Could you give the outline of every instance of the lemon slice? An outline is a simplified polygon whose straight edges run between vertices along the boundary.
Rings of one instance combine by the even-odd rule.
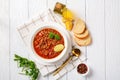
[[[54,49],[55,52],[59,52],[63,50],[64,49],[64,45],[63,44],[59,44],[55,46]]]

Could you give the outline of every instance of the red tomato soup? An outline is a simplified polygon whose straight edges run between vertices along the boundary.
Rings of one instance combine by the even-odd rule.
[[[59,32],[54,29],[48,28],[44,29],[43,29],[36,34],[33,41],[33,44],[35,52],[40,56],[46,59],[49,59],[57,57],[62,51],[60,52],[55,52],[54,50],[54,46],[56,46],[58,44],[63,44],[64,46],[64,41],[63,37]],[[49,35],[51,32],[55,34],[59,35],[60,39],[58,40],[50,38]]]

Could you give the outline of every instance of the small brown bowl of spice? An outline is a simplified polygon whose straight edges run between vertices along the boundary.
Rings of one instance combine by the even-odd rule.
[[[81,74],[82,76],[86,76],[89,72],[89,68],[87,64],[85,63],[80,63],[77,68],[77,72]]]

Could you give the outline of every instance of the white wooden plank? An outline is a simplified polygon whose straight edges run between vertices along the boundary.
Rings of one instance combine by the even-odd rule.
[[[74,0],[67,0],[67,6],[74,14],[75,12],[75,16],[77,16],[79,18],[83,19],[85,22],[85,9],[86,5],[85,4],[85,0],[78,0],[72,1]]]
[[[87,25],[92,37],[92,43],[91,45],[87,47],[87,51],[88,61],[87,61],[90,67],[90,74],[88,76],[88,80],[105,80],[105,37],[104,22],[104,0],[86,0],[86,21]]]
[[[37,16],[41,13],[47,9],[47,0],[29,0],[29,5],[28,8],[29,6],[28,12],[29,10],[28,15],[29,13],[29,19],[33,18]],[[48,76],[44,77],[40,75],[39,80],[49,80],[49,77]],[[32,59],[30,56],[28,57]]]
[[[67,0],[67,7],[74,13],[76,17],[80,18],[85,21],[85,16],[86,18],[85,13],[85,6],[86,8],[85,4],[85,0],[73,0],[75,1],[71,0]],[[73,80],[74,77],[74,79],[75,80],[86,80],[86,77],[81,76],[78,72],[77,74],[77,65],[76,68],[70,72],[68,74],[68,78],[67,76],[68,80]],[[82,56],[86,56],[87,58],[86,53],[86,47],[80,47],[80,49],[82,53],[82,54],[81,59],[82,57]],[[74,76],[73,75],[74,73]]]
[[[33,18],[33,17],[38,15],[44,11],[45,9],[46,11],[47,5],[47,0],[29,0],[29,18]]]
[[[106,37],[106,80],[119,80],[120,78],[120,50],[119,52],[120,48],[120,35],[119,37],[120,33],[120,0],[105,0],[105,21]]]
[[[0,39],[1,37],[0,42],[0,70],[1,68],[0,75],[0,80],[9,80],[9,76],[10,78],[9,73],[9,0],[0,0]]]
[[[66,0],[48,0],[47,4],[47,8],[49,8],[53,10],[56,3],[56,2],[60,2],[61,3],[66,4]],[[67,74],[63,76],[58,80],[67,80]],[[49,80],[53,80],[53,79],[50,75]]]
[[[28,0],[10,0],[10,80],[29,80],[29,78],[23,75],[20,75],[19,72],[20,72],[17,66],[17,64],[18,63],[14,62],[13,58],[14,60],[14,54],[17,54],[24,57],[28,58],[28,53],[26,47],[21,38],[19,34],[18,35],[17,27],[24,23],[27,19],[28,21]]]

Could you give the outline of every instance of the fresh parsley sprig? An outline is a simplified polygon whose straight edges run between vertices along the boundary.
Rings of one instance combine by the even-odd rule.
[[[15,59],[13,60],[18,62],[18,66],[22,68],[22,73],[30,77],[31,80],[37,80],[37,78],[39,74],[39,69],[38,69],[33,61],[27,59],[22,57],[15,54]]]
[[[60,36],[59,35],[52,32],[49,33],[49,38],[53,39],[60,40]]]

